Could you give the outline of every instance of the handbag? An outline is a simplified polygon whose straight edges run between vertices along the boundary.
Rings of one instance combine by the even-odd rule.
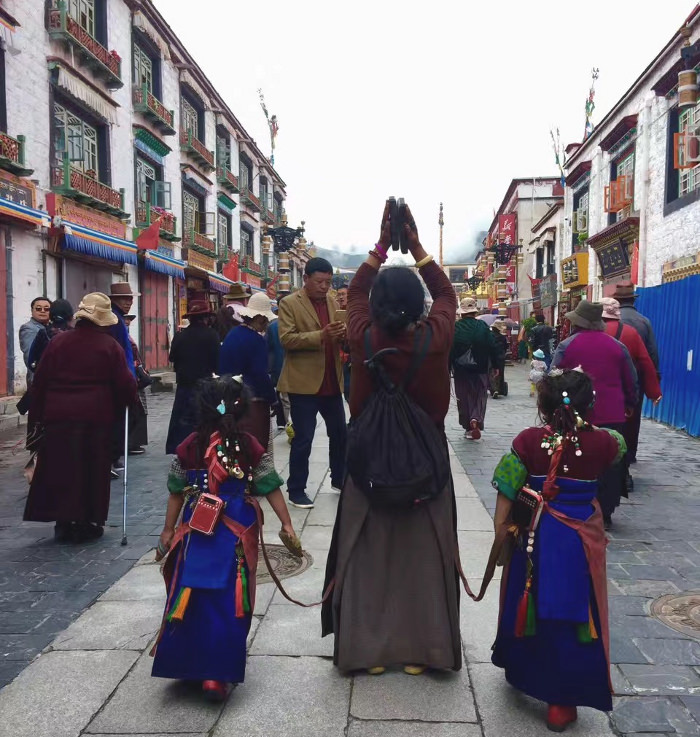
[[[476,369],[478,365],[473,355],[472,348],[470,347],[454,360],[455,367],[472,371]]]
[[[522,531],[531,532],[535,531],[539,522],[544,505],[544,500],[543,495],[527,486],[523,486],[517,493],[511,509],[511,521]]]
[[[137,383],[137,388],[141,390],[145,389],[153,383],[153,377],[145,370],[141,364],[135,365],[135,371]]]
[[[189,527],[193,530],[200,532],[206,535],[212,535],[221,513],[224,506],[223,500],[219,497],[212,494],[201,492],[198,498],[189,522]]]

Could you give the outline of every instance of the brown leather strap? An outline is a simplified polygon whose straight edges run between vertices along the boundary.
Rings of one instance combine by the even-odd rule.
[[[482,600],[490,583],[493,578],[497,564],[509,535],[514,534],[515,530],[514,526],[502,525],[496,534],[489,556],[478,595],[474,594],[467,580],[462,568],[458,546],[456,550],[455,563],[464,588],[468,596],[476,602]]]
[[[255,508],[258,522],[259,538],[264,560],[269,574],[275,584],[282,595],[289,601],[304,608],[308,608],[320,605],[326,601],[334,588],[335,578],[333,578],[324,592],[321,600],[313,603],[303,603],[293,598],[286,592],[279,579],[273,571],[268,555],[263,535],[263,530],[264,518],[262,510],[257,500],[253,497],[249,497],[248,502]]]

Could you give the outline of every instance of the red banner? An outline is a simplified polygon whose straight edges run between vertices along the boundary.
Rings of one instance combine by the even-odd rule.
[[[499,233],[498,242],[501,243],[511,245],[516,243],[516,213],[511,213],[507,214],[499,215]]]

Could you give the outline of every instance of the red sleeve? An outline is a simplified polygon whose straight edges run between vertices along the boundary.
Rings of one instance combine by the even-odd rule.
[[[633,349],[633,358],[638,370],[640,385],[645,395],[651,400],[656,400],[662,393],[657,373],[648,351],[641,336],[633,328],[629,328],[631,334],[630,338]]]
[[[420,275],[423,279],[434,301],[427,319],[434,333],[435,344],[437,348],[451,348],[453,340],[456,320],[457,300],[455,291],[444,271],[433,261],[420,269]]]
[[[369,301],[369,296],[372,286],[379,272],[364,262],[359,268],[350,284],[348,292],[348,305],[347,338],[348,342],[355,341],[362,341],[364,333],[370,322]]]
[[[539,438],[540,435],[539,428],[527,428],[520,432],[513,441],[512,446],[513,450],[523,463],[524,465],[528,465],[528,459],[531,453],[531,449],[535,438]]]
[[[193,432],[184,439],[176,448],[176,455],[183,468],[188,469],[196,469],[202,467],[204,462],[199,455],[198,434]]]

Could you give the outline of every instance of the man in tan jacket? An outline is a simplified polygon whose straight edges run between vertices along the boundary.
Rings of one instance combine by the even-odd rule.
[[[336,304],[329,294],[333,272],[331,264],[323,258],[313,258],[306,264],[303,288],[285,298],[279,305],[279,338],[286,353],[277,391],[289,393],[291,418],[295,433],[290,449],[290,474],[287,484],[290,503],[301,508],[311,508],[315,505],[306,493],[310,456],[316,425],[317,413],[321,414],[325,422],[329,439],[329,461],[332,487],[340,491],[345,472],[346,420],[341,390],[342,384],[342,369],[340,349],[345,336],[345,323],[335,320]]]

